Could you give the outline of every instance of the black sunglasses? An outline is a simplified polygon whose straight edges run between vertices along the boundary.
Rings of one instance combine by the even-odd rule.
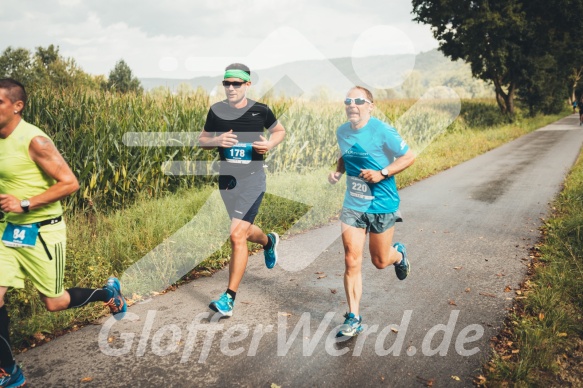
[[[247,83],[243,81],[222,81],[222,85],[227,88],[231,86],[232,86],[235,88],[240,88],[243,84]]]
[[[362,105],[366,103],[364,102],[373,103],[367,99],[363,98],[346,98],[344,101],[345,105],[351,105],[351,104],[353,100],[356,105]]]

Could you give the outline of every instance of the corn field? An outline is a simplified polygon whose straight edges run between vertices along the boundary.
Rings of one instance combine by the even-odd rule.
[[[200,149],[189,146],[127,147],[123,142],[123,135],[130,132],[177,132],[200,131],[205,120],[207,107],[206,96],[196,95],[187,98],[138,96],[129,94],[123,95],[79,89],[57,90],[36,90],[31,96],[24,118],[47,132],[70,165],[80,183],[80,190],[66,200],[66,208],[101,210],[124,207],[134,199],[138,193],[146,193],[153,197],[183,187],[187,187],[206,182],[204,178],[186,175],[178,177],[163,174],[163,162],[174,160],[212,159],[213,155]]]
[[[51,137],[80,181],[80,190],[64,201],[66,209],[104,211],[123,208],[132,203],[138,194],[155,198],[183,187],[199,187],[213,181],[210,175],[169,174],[165,169],[166,163],[200,161],[210,165],[217,159],[217,153],[196,147],[194,133],[202,131],[210,103],[208,95],[201,91],[185,96],[168,95],[164,96],[121,94],[76,88],[58,90],[44,89],[32,91],[24,118],[42,129]],[[266,163],[271,172],[290,171],[300,173],[316,168],[334,165],[338,154],[334,130],[346,120],[342,102],[311,103],[286,99],[266,101],[287,130],[286,140],[266,157]],[[131,146],[125,136],[132,133],[149,134],[184,134],[188,140],[167,141],[144,146]],[[377,102],[379,115],[394,123],[413,105],[415,101]],[[424,112],[422,116],[408,118],[408,123],[423,122],[418,127],[423,129],[425,138],[429,138],[435,115]],[[404,129],[403,136],[410,142],[419,135]]]

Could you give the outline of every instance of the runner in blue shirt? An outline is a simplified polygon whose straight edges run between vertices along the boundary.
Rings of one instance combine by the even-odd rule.
[[[395,222],[402,221],[399,214],[399,198],[394,176],[414,163],[415,156],[394,128],[371,116],[374,106],[373,94],[364,87],[356,86],[349,91],[345,100],[345,108],[348,121],[337,129],[337,139],[341,153],[335,172],[330,173],[328,179],[331,184],[337,183],[343,174],[347,174],[347,187],[341,217],[342,238],[345,252],[345,265],[344,284],[349,310],[345,316],[346,320],[336,336],[356,336],[363,330],[361,325],[362,319],[359,312],[359,305],[362,294],[362,263],[366,234],[369,233],[369,248],[372,262],[379,270],[393,264],[398,280],[405,280],[410,270],[410,266],[404,245],[398,242],[391,246]]]

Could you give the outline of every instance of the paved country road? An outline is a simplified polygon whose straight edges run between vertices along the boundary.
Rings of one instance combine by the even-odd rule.
[[[246,276],[240,288],[233,317],[215,322],[207,307],[209,300],[225,290],[227,271],[183,285],[176,290],[130,307],[126,320],[103,320],[104,325],[92,325],[17,356],[32,387],[183,387],[214,386],[269,387],[273,384],[283,387],[385,386],[390,387],[420,387],[431,380],[434,387],[469,387],[489,355],[489,339],[500,331],[515,290],[525,276],[529,250],[537,241],[542,218],[549,216],[549,203],[559,191],[564,177],[578,156],[583,140],[583,131],[575,114],[458,166],[401,190],[403,223],[397,224],[395,239],[406,244],[413,269],[406,281],[398,281],[392,267],[379,272],[365,256],[364,285],[361,312],[368,331],[355,339],[337,343],[333,337],[346,309],[343,287],[343,252],[337,222],[281,242],[279,255],[300,260],[303,253],[320,248],[323,241],[335,241],[305,269],[290,273],[279,266],[270,271],[264,268],[262,254],[252,256]]]

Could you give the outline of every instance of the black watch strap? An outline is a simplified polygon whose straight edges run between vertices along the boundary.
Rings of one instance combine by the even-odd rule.
[[[28,199],[23,199],[22,201],[21,199],[20,205],[24,212],[27,213],[29,212],[30,202]]]

